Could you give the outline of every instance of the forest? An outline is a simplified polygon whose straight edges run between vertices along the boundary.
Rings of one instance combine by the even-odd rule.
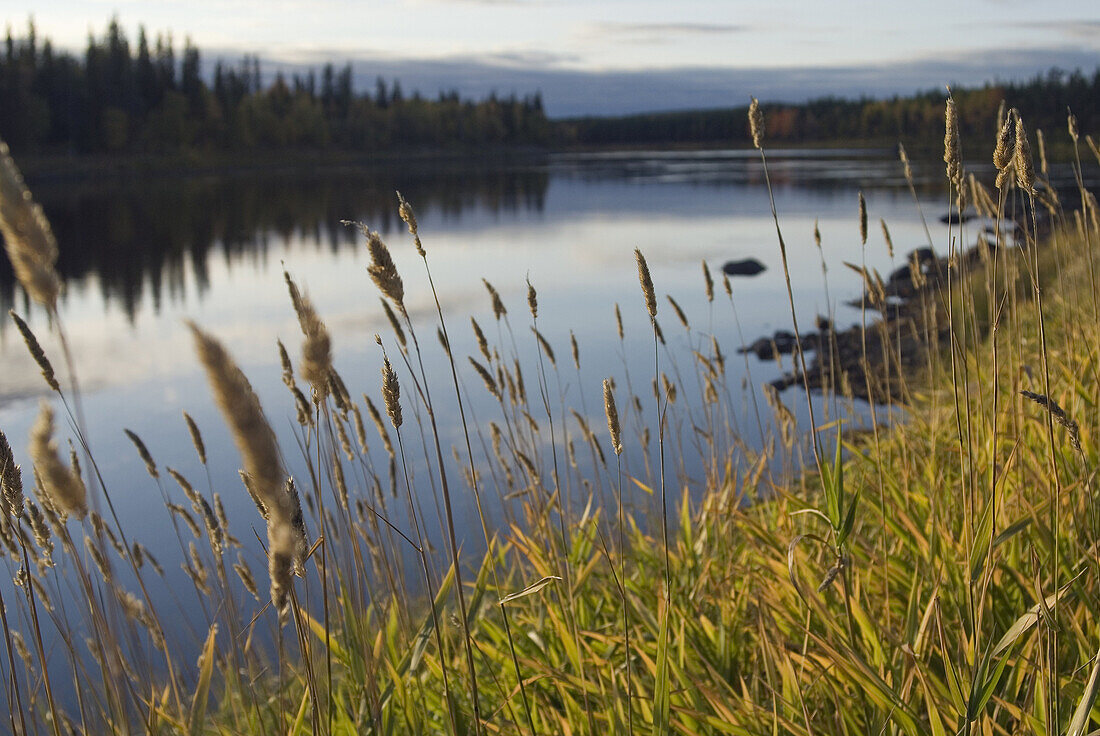
[[[430,97],[404,91],[399,80],[376,79],[373,90],[356,89],[351,63],[290,75],[264,73],[259,56],[249,55],[232,65],[220,60],[206,70],[199,49],[186,39],[179,53],[170,35],[160,33],[152,42],[143,27],[132,45],[116,19],[100,38],[90,34],[83,57],[56,50],[49,39],[40,39],[32,20],[20,38],[8,31],[0,61],[0,134],[17,155],[142,154],[325,151],[367,154],[397,150],[482,150],[495,147],[556,148],[668,145],[747,145],[752,141],[745,121],[748,104],[730,108],[649,113],[618,117],[548,118],[540,92],[470,101],[451,89]],[[904,97],[854,100],[826,97],[799,104],[763,103],[770,141],[787,145],[873,143],[937,144],[945,89],[935,89]],[[1067,106],[1087,131],[1100,122],[1100,67],[1091,73],[1053,69],[1024,82],[989,83],[979,88],[951,90],[959,109],[962,138],[983,139],[1003,100],[1034,127],[1048,130],[1063,126]]]
[[[767,133],[770,140],[790,144],[826,143],[833,146],[855,142],[893,144],[899,141],[929,146],[942,144],[943,108],[946,89],[940,88],[904,97],[850,100],[827,96],[801,104],[761,103],[767,122]],[[1029,125],[1044,130],[1065,129],[1067,107],[1075,114],[1084,130],[1092,130],[1100,120],[1100,66],[1090,76],[1079,70],[1052,69],[1023,82],[990,83],[978,88],[951,88],[959,113],[959,130],[963,140],[984,141],[993,133],[992,126],[1002,102],[1016,108]],[[558,139],[589,146],[609,146],[657,144],[686,144],[721,141],[728,144],[749,146],[752,141],[746,122],[748,99],[742,107],[707,110],[662,112],[611,118],[590,117],[556,121]]]
[[[264,74],[259,57],[250,54],[233,67],[216,61],[211,75],[205,75],[200,51],[187,40],[178,58],[171,36],[161,34],[152,42],[141,28],[134,49],[116,20],[111,22],[102,38],[90,37],[82,59],[56,50],[48,39],[40,41],[32,21],[23,38],[14,39],[9,29],[0,63],[0,134],[16,154],[162,153],[182,150],[223,151],[297,149],[372,150],[395,146],[436,148],[549,143],[551,129],[538,94],[523,98],[491,96],[481,101],[462,100],[454,90],[429,100],[416,93],[406,96],[398,80],[379,79],[370,95],[353,90],[352,66],[325,65],[318,76],[313,70],[302,75]]]

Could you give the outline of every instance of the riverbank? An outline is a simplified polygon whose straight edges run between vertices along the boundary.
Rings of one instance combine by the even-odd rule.
[[[1025,723],[1049,723],[1048,732],[1061,731],[1072,721],[1087,733],[1097,674],[1100,514],[1093,491],[1099,390],[1096,346],[1100,341],[1095,284],[1097,229],[1053,232],[1041,249],[1033,239],[988,261],[932,298],[942,309],[950,347],[929,353],[905,384],[905,419],[852,436],[840,449],[823,446],[820,474],[812,469],[788,481],[769,483],[763,469],[768,457],[732,452],[718,468],[698,509],[682,504],[683,517],[670,530],[667,557],[659,537],[629,531],[624,555],[593,519],[582,521],[570,540],[571,586],[553,579],[548,589],[509,603],[510,640],[499,608],[484,604],[470,625],[486,653],[483,672],[493,713],[512,713],[515,733],[525,733],[521,695],[495,686],[491,673],[509,671],[509,642],[514,643],[538,733],[582,729],[590,717],[613,731],[667,717],[673,730],[689,733],[876,733],[890,728],[908,734],[960,732],[968,725],[1011,731]],[[496,588],[482,573],[487,599],[501,597],[556,574],[554,553],[523,534],[514,534],[506,584]],[[665,565],[672,589],[668,640],[662,636]],[[1042,287],[1043,303],[1034,297],[1032,273]],[[663,687],[668,687],[667,712],[661,713]],[[776,404],[781,426],[790,411]],[[997,330],[977,328],[988,317]]]

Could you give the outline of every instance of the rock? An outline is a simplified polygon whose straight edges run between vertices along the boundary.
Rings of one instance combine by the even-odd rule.
[[[927,263],[936,261],[936,257],[932,248],[928,247],[923,247],[915,249],[909,253],[908,260],[911,261],[915,259],[917,262],[923,265]]]
[[[967,222],[972,219],[973,219],[974,215],[965,211],[960,217],[959,213],[955,211],[952,211],[939,218],[941,223],[948,224],[958,224],[961,222]]]
[[[889,285],[908,284],[912,282],[913,275],[912,270],[908,264],[895,269],[890,274],[887,282]]]
[[[779,355],[793,354],[800,341],[804,351],[813,351],[819,349],[821,333],[807,333],[800,338],[790,331],[778,330],[770,338],[762,337],[750,344],[739,348],[738,353],[753,353],[761,360],[770,360]]]
[[[724,273],[731,276],[754,276],[766,270],[766,266],[759,261],[753,258],[739,260],[726,262],[722,267]]]

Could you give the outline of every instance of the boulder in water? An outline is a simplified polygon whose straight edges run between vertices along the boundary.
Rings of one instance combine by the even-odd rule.
[[[724,273],[731,276],[754,276],[766,270],[766,266],[756,259],[752,258],[726,262],[722,267]]]

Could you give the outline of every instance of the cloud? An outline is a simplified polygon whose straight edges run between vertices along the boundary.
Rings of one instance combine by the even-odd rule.
[[[529,68],[547,68],[564,64],[575,63],[582,61],[583,57],[577,54],[570,54],[545,51],[532,50],[528,51],[502,51],[464,57],[466,61],[476,63],[483,63],[508,67]],[[460,57],[451,57],[451,61],[460,60]]]
[[[651,23],[602,22],[590,26],[591,30],[604,34],[620,34],[631,35],[635,34],[686,35],[705,35],[738,33],[750,30],[749,26],[735,24],[715,23],[687,23],[681,22]]]
[[[583,42],[595,41],[634,45],[641,44],[664,44],[691,38],[709,37],[741,33],[750,30],[749,26],[721,23],[669,22],[637,23],[612,21],[588,24],[581,27],[576,35]]]
[[[1025,29],[1030,31],[1041,30],[1051,31],[1067,39],[1089,42],[1090,47],[1097,48],[1100,37],[1100,20],[1090,19],[1088,20],[1058,21],[1032,21],[1024,23],[1016,23],[1004,24],[1005,27]]]

